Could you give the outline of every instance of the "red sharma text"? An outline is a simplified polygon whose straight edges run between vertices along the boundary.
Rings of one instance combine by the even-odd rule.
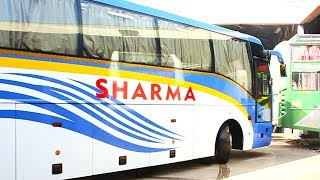
[[[126,81],[122,81],[124,82],[118,84],[118,82],[116,81],[111,81],[112,85],[110,90],[106,86],[108,82],[107,79],[105,79],[101,78],[96,81],[96,84],[97,88],[102,92],[97,92],[96,95],[97,98],[106,98],[110,96],[111,94],[112,98],[117,99],[120,95],[121,97],[119,98],[126,99],[130,99],[135,100],[133,99],[152,100],[166,100],[191,101],[195,101],[195,97],[193,91],[191,87],[189,87],[186,93],[181,93],[179,86],[173,87],[172,88],[169,84],[166,88],[161,88],[160,84],[152,83],[150,85],[150,92],[146,92],[144,86],[139,82],[137,86],[136,84],[133,88],[134,90],[132,94],[132,96],[130,92],[130,97],[128,97],[128,87],[130,86],[128,82]],[[162,92],[164,91],[165,93]]]

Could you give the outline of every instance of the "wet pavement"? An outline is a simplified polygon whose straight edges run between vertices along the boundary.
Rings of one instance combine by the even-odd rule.
[[[277,136],[275,134],[273,141],[270,146],[243,152],[243,151],[232,150],[230,160],[228,164],[219,165],[214,162],[212,164],[204,163],[204,160],[197,160],[173,164],[149,168],[137,171],[136,170],[97,176],[92,177],[88,179],[133,179],[156,180],[161,180],[165,179],[172,180],[185,180],[230,179],[320,179],[320,139],[306,139]]]

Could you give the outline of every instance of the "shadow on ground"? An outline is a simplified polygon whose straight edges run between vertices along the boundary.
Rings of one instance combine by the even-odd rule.
[[[299,138],[301,139],[288,140],[285,142],[291,145],[292,147],[305,148],[310,150],[316,154],[320,154],[320,138]]]

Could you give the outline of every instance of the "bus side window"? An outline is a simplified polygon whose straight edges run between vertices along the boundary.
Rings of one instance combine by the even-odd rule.
[[[292,89],[301,90],[316,90],[316,73],[312,72],[292,72]]]
[[[249,59],[246,42],[243,42],[231,39],[226,38],[224,39],[214,39],[213,42],[214,51],[215,59],[215,72],[223,75],[235,81],[239,84],[249,92],[252,93],[252,72]]]
[[[83,30],[84,48],[85,56],[95,58],[112,60],[112,52],[118,51],[119,55],[118,57],[119,61],[154,65],[158,64],[156,46],[156,38],[157,36],[155,24],[155,18],[150,16],[124,10],[119,8],[111,7],[93,2],[89,1],[83,1],[82,6]]]
[[[159,26],[159,34],[161,45],[161,66],[178,68],[194,70],[205,71],[211,71],[212,61],[209,39],[210,39],[210,32],[202,29],[186,25],[165,20],[159,18],[157,22],[158,22]]]
[[[66,55],[77,55],[78,47],[78,38],[77,38],[79,31],[77,13],[76,0],[66,0],[57,2],[56,0],[37,1],[29,0],[20,1],[14,0],[8,1],[1,1],[1,8],[0,17],[1,21],[0,30],[0,47],[12,49],[33,51],[40,52],[47,52]]]

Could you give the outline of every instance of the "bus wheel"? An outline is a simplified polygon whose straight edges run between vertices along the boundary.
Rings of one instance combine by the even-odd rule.
[[[218,164],[224,164],[228,162],[231,149],[231,141],[229,127],[227,124],[224,124],[219,131],[216,141],[215,152],[215,160],[216,160]]]

